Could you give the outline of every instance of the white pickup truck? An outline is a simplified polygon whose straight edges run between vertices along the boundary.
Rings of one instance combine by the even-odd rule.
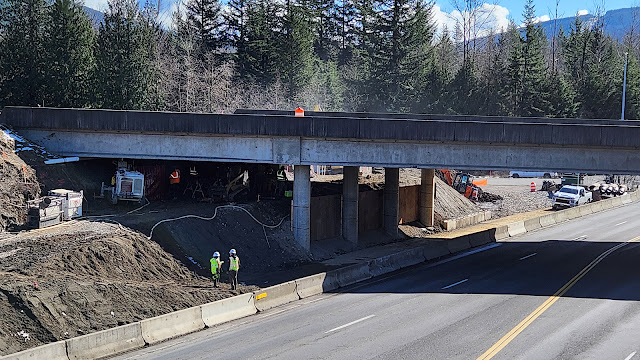
[[[564,185],[560,190],[556,191],[553,195],[553,209],[556,209],[566,207],[572,207],[592,202],[592,192],[591,192],[580,186],[568,185]]]

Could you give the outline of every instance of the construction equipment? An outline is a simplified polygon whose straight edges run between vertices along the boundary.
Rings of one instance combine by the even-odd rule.
[[[27,226],[33,229],[37,229],[55,225],[62,223],[64,218],[63,199],[55,197],[45,197],[30,201],[27,204],[27,213],[28,219]]]
[[[54,197],[63,200],[63,220],[69,220],[82,216],[83,191],[77,192],[71,190],[61,189],[49,190],[49,197]]]
[[[447,183],[451,186],[457,191],[462,194],[468,199],[477,200],[482,194],[482,189],[478,186],[474,184],[474,176],[470,174],[466,173],[456,173],[453,176],[451,170],[447,169],[439,169],[442,173]]]
[[[118,168],[112,180],[112,186],[105,186],[104,181],[101,187],[100,198],[104,198],[106,193],[112,204],[117,204],[118,201],[130,201],[143,202],[145,182],[144,181],[144,175],[137,171],[129,170],[126,162],[122,161],[118,161]]]

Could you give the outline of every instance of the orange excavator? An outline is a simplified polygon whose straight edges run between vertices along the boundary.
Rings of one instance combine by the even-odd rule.
[[[482,193],[482,189],[478,186],[480,182],[475,182],[473,175],[467,173],[463,173],[459,172],[452,175],[452,172],[448,169],[437,169],[442,172],[447,183],[451,186],[461,194],[463,194],[466,198],[474,200],[478,200],[478,198]]]

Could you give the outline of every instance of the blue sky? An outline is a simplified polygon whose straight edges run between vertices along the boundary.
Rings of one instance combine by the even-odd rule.
[[[512,18],[517,24],[522,24],[522,13],[526,0],[498,0],[494,2],[488,2],[483,5],[485,19],[483,21],[486,26],[498,30],[505,27]],[[623,8],[634,6],[640,6],[640,0],[560,0],[558,13],[560,17],[573,17],[579,10],[581,14],[589,13],[594,14],[599,7],[608,10]],[[455,1],[461,2],[464,0],[436,0],[435,19],[440,27],[445,26],[452,30],[456,20],[461,18],[462,14],[456,10]],[[541,22],[553,18],[556,0],[535,0],[536,15]],[[161,18],[168,26],[171,19],[170,14],[176,9],[178,0],[160,0],[162,12]],[[86,6],[102,11],[106,8],[107,0],[85,0]]]

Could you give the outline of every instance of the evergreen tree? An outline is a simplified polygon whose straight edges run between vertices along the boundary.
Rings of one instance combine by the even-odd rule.
[[[284,40],[280,48],[281,59],[282,79],[288,86],[290,98],[293,99],[298,93],[303,88],[307,85],[313,76],[314,56],[314,48],[313,19],[307,11],[306,7],[298,4],[290,0],[286,0],[285,13],[283,20],[282,29]]]
[[[236,65],[243,79],[256,84],[265,86],[277,81],[280,77],[281,57],[280,51],[282,44],[282,36],[276,29],[281,29],[281,20],[279,16],[281,9],[277,4],[267,0],[257,0],[250,3],[247,8],[246,39],[244,53],[238,53]]]
[[[248,62],[246,49],[247,39],[247,34],[248,10],[250,0],[230,0],[227,4],[227,11],[223,14],[225,30],[225,44],[236,51],[233,54],[234,64],[236,65],[236,69],[240,78],[244,78],[248,75],[246,67]]]
[[[152,106],[152,100],[150,96],[153,92],[155,74],[152,49],[155,38],[147,20],[142,16],[135,0],[114,0],[109,3],[109,8],[105,15],[104,21],[100,25],[96,49],[96,84],[99,105],[106,108],[119,109],[146,109]]]
[[[523,44],[523,39],[519,30],[513,22],[510,22],[507,33],[503,35],[505,39],[505,45],[508,46],[507,64],[505,74],[505,85],[502,92],[505,100],[504,106],[505,114],[513,116],[521,116],[520,108],[523,100],[524,84],[523,63],[524,65]]]
[[[546,45],[547,39],[542,28],[534,23],[535,17],[535,8],[533,4],[533,0],[527,0],[524,13],[525,25],[525,35],[522,41],[522,74],[523,76],[522,99],[519,111],[520,116],[544,116],[549,108],[546,75],[544,55],[544,49]]]
[[[625,119],[631,119],[640,120],[640,65],[638,59],[630,52],[628,56],[627,79],[625,114]]]
[[[221,45],[221,16],[220,3],[216,0],[188,0],[186,7],[187,22],[197,36],[197,39],[201,45],[204,52],[217,50]]]
[[[336,38],[338,49],[337,60],[339,65],[344,65],[349,63],[353,58],[356,45],[355,37],[356,37],[354,22],[355,22],[356,10],[352,0],[337,0],[335,6],[334,19],[336,30]]]
[[[45,26],[48,21],[47,4],[44,0],[6,0],[0,7],[0,35],[2,39],[0,43],[0,106],[11,105],[47,105],[43,98],[44,70],[48,65],[44,60],[44,32]]]
[[[81,5],[73,0],[55,0],[50,9],[50,20],[47,24],[45,31],[46,35],[44,59],[47,65],[45,69],[46,88],[45,103],[57,107],[84,107],[89,106],[93,97],[92,79],[95,68],[95,60],[93,52],[95,44],[95,34],[90,20],[83,10]]]

